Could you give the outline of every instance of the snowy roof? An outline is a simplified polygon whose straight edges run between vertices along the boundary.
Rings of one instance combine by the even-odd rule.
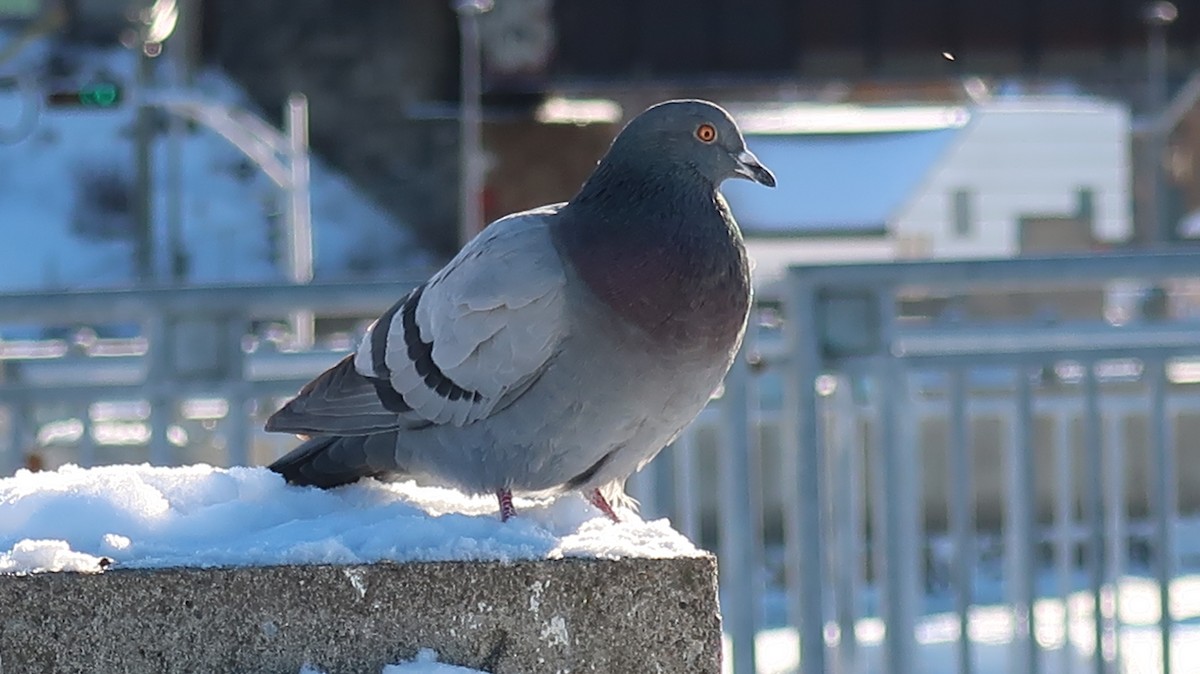
[[[923,180],[961,130],[958,125],[935,129],[854,133],[814,133],[775,135],[747,134],[747,146],[777,175],[778,187],[772,191],[743,181],[727,181],[722,190],[741,226],[748,235],[870,234],[883,232],[889,219],[916,191]]]
[[[82,187],[91,179],[115,178],[118,187],[132,185],[134,154],[131,136],[136,107],[127,101],[112,109],[46,108],[39,105],[47,88],[68,89],[104,79],[126,83],[125,97],[130,98],[134,58],[130,50],[58,46],[75,70],[66,77],[50,75],[51,45],[43,41],[26,48],[0,72],[0,228],[7,241],[0,248],[0,291],[121,286],[133,280],[132,245],[128,240],[100,240],[79,235],[79,225],[105,216],[92,209]],[[180,218],[183,242],[190,259],[190,283],[258,282],[285,278],[273,260],[272,222],[282,225],[280,190],[235,148],[211,130],[201,127],[185,131],[180,150]],[[408,229],[314,156],[311,168],[311,201],[317,278],[390,274],[425,263],[427,258]],[[152,206],[157,230],[156,253],[160,274],[165,274],[167,256],[166,237],[172,172],[164,133],[155,144],[152,163]],[[253,109],[244,93],[219,70],[200,72],[189,95],[206,100]],[[100,197],[112,196],[113,190],[100,189]],[[8,43],[0,30],[0,46]]]

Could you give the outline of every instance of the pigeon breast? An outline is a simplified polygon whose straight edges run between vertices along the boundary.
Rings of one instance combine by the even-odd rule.
[[[561,254],[594,297],[624,321],[644,332],[653,344],[665,350],[727,354],[738,346],[751,302],[749,267],[742,237],[723,198],[711,186],[667,184],[643,204],[627,202],[617,209],[606,203],[601,216],[591,209],[586,198],[578,199],[562,212],[554,235]]]

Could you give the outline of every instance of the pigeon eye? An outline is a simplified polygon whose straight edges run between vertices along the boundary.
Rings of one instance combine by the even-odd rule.
[[[705,143],[710,143],[714,141],[717,136],[717,132],[714,126],[707,123],[703,123],[698,126],[695,132],[695,136],[701,141]]]

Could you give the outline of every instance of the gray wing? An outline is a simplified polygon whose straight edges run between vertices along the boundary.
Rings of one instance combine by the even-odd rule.
[[[564,317],[564,271],[546,226],[558,205],[509,216],[492,224],[431,279],[393,306],[369,329],[356,352],[310,384],[268,422],[268,430],[310,433],[360,434],[440,424],[465,425],[484,418],[513,401],[535,381],[555,353],[566,329]],[[392,425],[381,428],[379,423],[386,418]]]

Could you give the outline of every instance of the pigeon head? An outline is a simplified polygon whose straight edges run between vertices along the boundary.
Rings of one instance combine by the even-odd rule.
[[[741,132],[729,114],[719,106],[703,100],[672,100],[650,107],[635,118],[621,131],[609,152],[609,158],[613,160],[635,158],[668,172],[689,168],[715,187],[728,178],[744,178],[773,188],[776,183],[774,175],[747,149]]]

